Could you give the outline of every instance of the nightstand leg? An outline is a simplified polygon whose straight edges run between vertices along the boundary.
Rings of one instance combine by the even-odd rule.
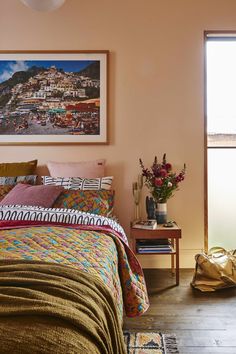
[[[175,273],[175,268],[174,259],[175,255],[173,253],[171,256],[171,271],[173,276]],[[174,239],[171,239],[171,245],[174,250]]]
[[[176,242],[176,285],[179,285],[179,240],[177,237]]]

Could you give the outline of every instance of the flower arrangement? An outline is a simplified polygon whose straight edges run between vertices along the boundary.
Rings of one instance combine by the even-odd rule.
[[[184,180],[186,171],[186,167],[185,163],[184,166],[180,173],[178,174],[172,171],[172,165],[166,161],[166,154],[164,154],[161,163],[158,163],[157,157],[155,155],[154,161],[150,169],[144,167],[143,161],[139,158],[140,165],[142,170],[142,174],[144,178],[144,183],[148,188],[156,203],[166,203],[168,199],[172,197],[175,191],[178,191],[179,183]]]

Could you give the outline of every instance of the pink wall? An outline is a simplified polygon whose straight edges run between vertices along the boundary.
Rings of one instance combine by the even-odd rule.
[[[115,175],[116,203],[116,213],[127,232],[133,215],[133,203],[131,185],[139,172],[138,160],[141,156],[146,163],[151,163],[155,154],[161,157],[164,151],[176,168],[180,169],[185,161],[188,171],[187,178],[174,198],[168,202],[169,217],[177,221],[183,227],[183,239],[181,243],[181,266],[193,266],[193,255],[204,247],[204,177],[203,172],[204,162],[203,145],[204,121],[203,114],[204,84],[203,31],[208,29],[236,29],[236,2],[232,0],[149,0],[145,2],[138,0],[104,0],[96,1],[68,0],[62,8],[52,13],[38,13],[26,8],[19,0],[0,1],[0,50],[44,49],[73,50],[110,49],[109,92],[110,99],[109,106],[110,145],[106,146],[16,146],[0,146],[1,161],[20,161],[37,158],[42,166],[47,160],[74,161],[107,158],[107,174]],[[156,257],[142,258],[142,263],[146,266],[156,265]]]

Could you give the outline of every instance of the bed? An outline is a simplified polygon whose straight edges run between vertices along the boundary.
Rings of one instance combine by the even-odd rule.
[[[145,282],[142,270],[136,258],[130,249],[123,228],[111,218],[102,215],[64,208],[15,205],[0,205],[0,323],[1,353],[95,353],[126,353],[122,330],[122,320],[124,313],[131,317],[139,316],[145,312],[149,306]]]

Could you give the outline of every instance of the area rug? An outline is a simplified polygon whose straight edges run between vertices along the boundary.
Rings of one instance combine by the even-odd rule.
[[[165,334],[158,332],[137,332],[125,331],[124,334],[125,342],[127,346],[127,354],[170,354],[174,353],[177,354],[179,353],[175,334]]]

